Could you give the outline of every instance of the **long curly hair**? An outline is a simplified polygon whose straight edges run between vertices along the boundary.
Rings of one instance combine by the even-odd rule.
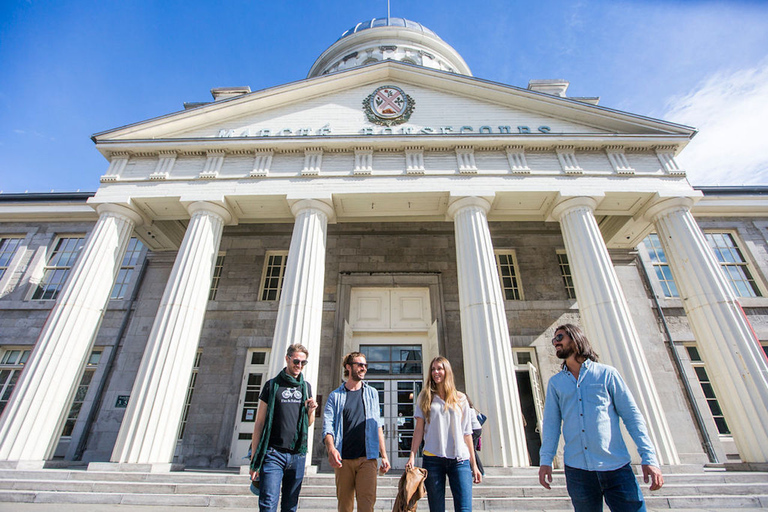
[[[419,395],[418,404],[424,415],[426,424],[430,422],[430,412],[432,400],[437,393],[438,388],[432,377],[432,367],[436,364],[441,364],[445,370],[445,377],[443,383],[443,388],[445,392],[445,409],[452,408],[459,408],[460,404],[461,396],[456,387],[454,379],[454,374],[450,362],[444,356],[437,356],[430,362],[426,385]]]

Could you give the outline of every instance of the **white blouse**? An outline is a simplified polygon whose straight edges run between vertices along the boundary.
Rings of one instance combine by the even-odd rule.
[[[446,409],[444,400],[436,394],[433,397],[430,409],[430,422],[425,421],[424,432],[424,454],[453,459],[466,460],[471,458],[463,436],[472,434],[471,414],[468,402],[464,396],[460,396],[459,408],[452,408]],[[423,411],[416,405],[414,417],[424,419]]]

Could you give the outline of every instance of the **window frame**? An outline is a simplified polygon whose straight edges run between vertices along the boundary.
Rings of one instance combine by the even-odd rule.
[[[265,252],[264,261],[262,268],[262,274],[259,289],[259,301],[266,302],[279,302],[282,292],[288,256],[288,250],[270,250]],[[282,264],[279,271],[277,292],[275,298],[265,298],[265,293],[270,290],[273,288],[265,289],[268,277],[267,275],[268,269],[274,267],[274,265],[270,265],[270,258],[276,256],[283,256]],[[269,276],[269,278],[273,278],[273,276]]]
[[[42,270],[42,274],[39,281],[32,286],[28,300],[43,302],[55,302],[68,279],[72,269],[80,257],[83,248],[87,239],[87,235],[82,233],[70,233],[66,234],[58,234],[46,251],[46,260]],[[57,250],[61,241],[69,239],[81,240],[80,245],[76,252],[76,254],[68,266],[50,264],[60,251]],[[44,298],[48,290],[46,282],[46,277],[50,271],[55,272],[58,270],[64,270],[64,275],[63,279],[59,281],[58,288],[52,297],[48,298]],[[43,288],[42,297],[36,297],[38,293]]]
[[[671,268],[665,253],[665,262],[655,261],[653,255],[646,244],[646,241],[654,234],[658,240],[659,236],[657,232],[653,231],[646,236],[638,246],[638,250],[644,257],[641,259],[652,280],[652,286],[656,295],[668,299],[680,299],[679,290],[672,274]],[[663,268],[669,272],[670,280],[660,278],[658,270]],[[667,294],[673,291],[669,286],[670,282],[674,289],[675,294]]]
[[[721,269],[723,275],[731,286],[731,288],[739,299],[763,298],[767,296],[766,287],[762,280],[749,250],[747,250],[747,245],[739,235],[738,231],[734,229],[725,229],[710,228],[702,230],[708,247],[713,251],[713,254]],[[707,235],[729,235],[743,261],[737,266],[746,269],[754,284],[753,290],[757,294],[747,296],[741,295],[734,283],[729,272],[724,269],[729,266],[734,266],[733,263],[719,261],[720,260],[712,247]]]
[[[11,345],[9,346],[0,346],[0,377],[4,371],[12,372],[0,384],[0,417],[1,417],[20,378],[25,368],[34,347],[28,346],[17,346]],[[20,356],[11,363],[3,362],[6,358],[8,354],[18,350]],[[8,390],[8,384],[15,374],[15,379],[9,392]]]
[[[502,248],[500,249],[494,249],[494,257],[503,299],[506,301],[524,301],[525,299],[520,272],[520,267],[516,255],[516,249]],[[512,276],[517,285],[510,288],[505,288],[504,283],[504,278],[502,274],[502,264],[500,260],[500,256],[509,256],[511,260],[513,273]],[[507,298],[507,290],[511,290],[517,297],[511,298]]]
[[[214,263],[214,267],[212,276],[211,281],[211,285],[209,289],[208,300],[213,302],[216,298],[218,292],[226,256],[226,252],[222,251],[218,253],[218,254]]]
[[[572,272],[570,268],[570,263],[568,259],[568,255],[566,249],[556,249],[556,256],[560,272],[566,294],[569,300],[577,300],[576,298],[575,285]],[[567,265],[568,273],[565,272],[565,265]],[[563,263],[561,257],[565,257],[565,263]],[[570,280],[570,285],[569,287],[568,280]]]
[[[708,397],[704,387],[705,384],[711,386],[712,381],[708,371],[706,362],[701,358],[701,354],[697,345],[695,342],[687,342],[682,344],[692,369],[693,369],[693,376],[699,384],[702,393],[702,397],[707,405],[707,410],[710,414],[718,434],[722,438],[732,438],[732,432],[723,413],[720,403],[720,399],[712,387],[712,398]],[[713,413],[711,403],[715,403],[720,411],[719,416]],[[692,359],[690,349],[695,349],[699,356],[698,360]],[[726,433],[721,432],[721,427],[717,420],[722,418],[723,426],[729,431]],[[703,382],[701,373],[696,368],[701,368],[707,380]]]
[[[78,419],[84,410],[84,406],[87,402],[88,394],[90,391],[100,363],[104,355],[104,349],[99,347],[94,347],[90,353],[82,373],[76,389],[69,406],[67,415],[61,429],[60,439],[71,439],[76,429]],[[84,386],[84,391],[79,398],[78,395]],[[95,355],[99,354],[95,362],[92,362]],[[70,429],[68,435],[66,432],[68,428]]]
[[[110,292],[110,300],[124,300],[130,297],[134,287],[137,275],[136,271],[140,266],[146,256],[147,248],[137,237],[131,237],[129,244],[126,248],[126,252],[121,261],[121,265]],[[126,264],[126,259],[129,255],[129,251],[136,255],[134,264]],[[139,247],[138,251],[131,251],[130,243],[135,240]],[[114,296],[115,291],[122,287],[122,295]],[[121,276],[126,269],[127,278],[121,280]]]
[[[0,293],[4,292],[6,287],[10,282],[13,274],[18,265],[18,263],[25,252],[27,247],[25,243],[26,236],[21,234],[0,234],[0,248],[2,248],[2,243],[8,240],[19,240],[18,245],[11,251],[6,264],[4,267],[0,267]]]

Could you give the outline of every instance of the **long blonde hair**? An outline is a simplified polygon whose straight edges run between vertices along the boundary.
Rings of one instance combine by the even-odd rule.
[[[442,364],[445,371],[445,377],[443,383],[443,388],[445,392],[445,411],[449,408],[459,408],[461,397],[455,385],[454,376],[450,362],[444,356],[437,356],[430,362],[426,385],[419,395],[418,404],[424,415],[426,424],[430,422],[430,410],[432,401],[435,394],[437,394],[437,385],[434,381],[432,375],[432,367],[436,364]]]

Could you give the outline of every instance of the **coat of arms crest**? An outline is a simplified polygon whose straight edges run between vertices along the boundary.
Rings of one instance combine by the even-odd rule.
[[[377,89],[363,101],[363,107],[370,122],[377,124],[387,126],[402,124],[408,121],[415,105],[414,100],[401,89],[394,86],[382,86]]]

